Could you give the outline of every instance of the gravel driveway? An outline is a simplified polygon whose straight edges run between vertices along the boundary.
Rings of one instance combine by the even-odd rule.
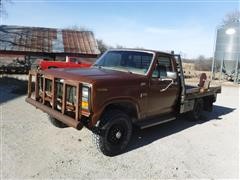
[[[107,157],[98,152],[92,142],[91,136],[91,132],[85,129],[78,131],[72,128],[59,129],[53,126],[48,122],[47,115],[25,102],[24,88],[19,88],[14,84],[26,84],[25,80],[12,83],[11,77],[8,83],[0,82],[1,124],[1,176],[3,179],[8,178],[28,179],[37,178],[79,178],[83,179],[116,178],[223,178],[237,178],[239,175],[239,136],[239,87],[228,87],[224,86],[222,92],[219,96],[212,113],[205,113],[203,120],[197,123],[189,122],[183,118],[178,120],[141,131],[136,130],[134,134],[128,150],[124,153],[115,157]]]

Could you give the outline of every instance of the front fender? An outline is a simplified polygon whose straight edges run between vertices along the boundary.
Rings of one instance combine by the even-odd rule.
[[[140,116],[140,112],[139,114],[140,107],[137,101],[132,98],[128,97],[117,97],[119,98],[115,98],[107,100],[98,111],[93,114],[91,121],[89,125],[91,127],[95,125],[98,121],[105,110],[105,109],[111,105],[122,103],[129,103],[134,106],[137,112],[137,118],[141,117]]]

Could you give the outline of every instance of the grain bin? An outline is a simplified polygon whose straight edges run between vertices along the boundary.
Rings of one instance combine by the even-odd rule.
[[[240,22],[238,21],[236,22],[232,22],[225,25],[220,26],[217,30],[215,49],[214,56],[214,60],[212,69],[214,78],[222,79],[226,78],[228,80],[234,80],[235,82],[239,82],[239,77],[240,65],[239,60],[240,62]]]

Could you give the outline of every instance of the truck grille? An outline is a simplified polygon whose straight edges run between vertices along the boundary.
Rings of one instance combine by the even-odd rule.
[[[76,87],[72,85],[68,85],[67,83],[66,88],[66,102],[74,105],[75,103],[76,105]],[[62,80],[57,78],[55,79],[56,91],[56,96],[58,101],[62,99],[63,97],[63,82],[60,81]],[[52,95],[52,80],[49,79],[45,79],[45,91],[46,95],[51,97]],[[38,77],[39,91],[41,95],[43,92],[43,85],[44,77]]]

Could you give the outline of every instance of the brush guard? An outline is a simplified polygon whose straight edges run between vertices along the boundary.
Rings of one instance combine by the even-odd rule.
[[[26,100],[29,103],[53,117],[71,127],[73,127],[79,130],[83,128],[83,123],[80,122],[82,114],[84,113],[85,116],[89,116],[91,113],[86,112],[82,112],[81,108],[82,90],[82,83],[80,82],[68,80],[64,80],[45,73],[42,71],[29,71],[28,88],[28,94]],[[69,102],[70,98],[70,93],[74,93],[72,96],[72,102]],[[35,84],[33,87],[33,77],[35,77]],[[70,89],[75,89],[75,92],[72,90]],[[61,87],[62,85],[62,91]]]

